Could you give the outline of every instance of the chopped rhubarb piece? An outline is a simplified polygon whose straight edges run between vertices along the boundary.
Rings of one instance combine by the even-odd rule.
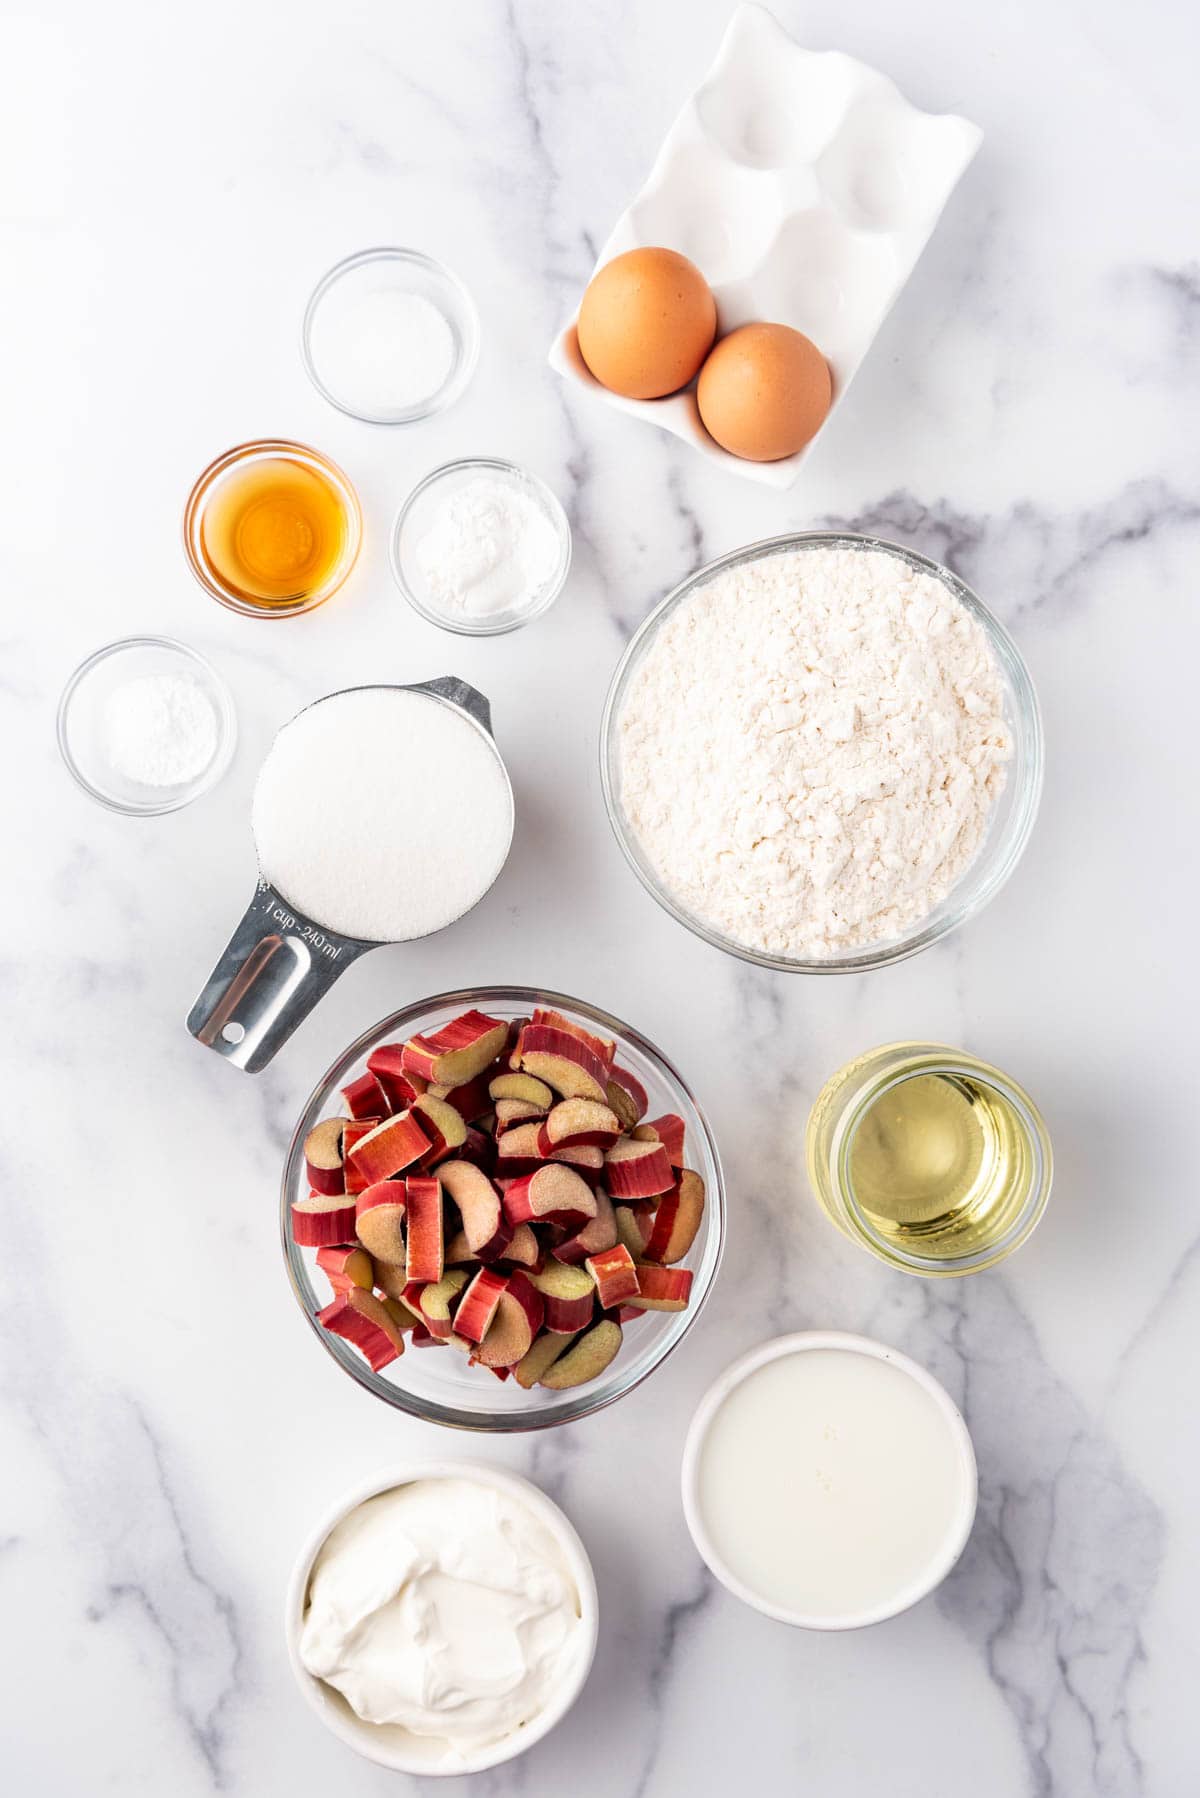
[[[382,1181],[372,1184],[357,1196],[356,1232],[358,1240],[376,1262],[400,1265],[406,1264],[403,1221],[405,1208],[405,1194],[402,1182]]]
[[[518,1384],[525,1390],[529,1390],[539,1382],[542,1376],[554,1362],[567,1351],[573,1340],[572,1335],[554,1334],[543,1331],[513,1371]]]
[[[653,1226],[653,1217],[644,1206],[618,1205],[615,1209],[615,1218],[618,1238],[629,1250],[635,1261],[642,1260]]]
[[[380,1300],[397,1328],[403,1333],[413,1330],[417,1324],[422,1321],[420,1316],[406,1300],[392,1296],[384,1295]]]
[[[409,1280],[434,1283],[442,1279],[444,1263],[442,1189],[438,1177],[410,1176],[405,1181],[405,1213],[406,1266]]]
[[[539,1128],[538,1151],[548,1158],[556,1149],[591,1146],[607,1149],[621,1136],[621,1126],[618,1118],[605,1103],[584,1099],[565,1099],[555,1105]]]
[[[505,1214],[498,1191],[486,1174],[472,1163],[458,1160],[441,1163],[438,1172],[444,1191],[458,1209],[471,1252],[481,1260],[491,1261],[503,1254],[511,1241],[514,1227]]]
[[[574,1036],[591,1050],[593,1054],[610,1069],[614,1059],[616,1046],[613,1040],[596,1035],[568,1016],[554,1009],[537,1007],[532,1014],[531,1024],[560,1030]]]
[[[369,1121],[353,1121],[346,1123],[343,1133],[343,1146],[345,1190],[348,1195],[354,1195],[362,1191],[370,1182],[354,1165],[352,1153],[359,1143],[374,1131],[375,1125]]]
[[[595,1216],[597,1211],[596,1194],[575,1171],[561,1163],[545,1163],[536,1171],[518,1180],[504,1192],[504,1212],[513,1226],[523,1222],[552,1221],[573,1224]]]
[[[483,1266],[466,1287],[455,1315],[454,1324],[455,1333],[469,1342],[481,1343],[496,1313],[501,1295],[508,1289],[509,1278]]]
[[[639,1125],[633,1131],[633,1139],[639,1141],[660,1142],[666,1151],[673,1168],[678,1169],[684,1166],[685,1121],[676,1114],[669,1113]]]
[[[597,1254],[588,1257],[585,1264],[595,1283],[602,1308],[611,1309],[637,1296],[640,1290],[637,1269],[627,1248],[620,1243]]]
[[[415,1036],[404,1045],[403,1064],[405,1071],[419,1075],[430,1082],[454,1085],[464,1084],[482,1073],[504,1048],[508,1039],[508,1025],[472,1009],[451,1021],[435,1033]]]
[[[581,1097],[606,1102],[608,1064],[595,1053],[588,1042],[558,1027],[531,1023],[522,1032],[515,1052],[520,1069],[549,1085],[563,1097]]]
[[[346,1196],[315,1193],[304,1199],[294,1202],[291,1207],[291,1227],[293,1239],[300,1246],[321,1248],[353,1242],[355,1232],[355,1200]]]
[[[412,1340],[413,1348],[438,1348],[446,1346],[445,1340],[436,1336],[424,1324],[419,1324],[413,1329]]]
[[[317,1316],[317,1320],[327,1330],[342,1337],[360,1350],[374,1371],[378,1371],[404,1352],[403,1335],[385,1306],[371,1294],[355,1287],[338,1294]]]
[[[316,1264],[326,1276],[334,1292],[349,1290],[352,1286],[371,1291],[375,1284],[375,1272],[370,1256],[361,1247],[343,1246],[327,1246],[319,1249],[316,1258]]]
[[[309,1183],[313,1192],[330,1195],[345,1193],[345,1179],[342,1149],[342,1138],[346,1120],[339,1116],[321,1121],[309,1131],[304,1144],[304,1152]]]
[[[528,1074],[508,1072],[497,1075],[490,1080],[488,1090],[493,1103],[505,1099],[521,1100],[532,1105],[542,1114],[548,1111],[555,1101],[552,1089],[543,1082]]]
[[[427,1096],[441,1100],[450,1105],[457,1111],[466,1124],[470,1124],[490,1111],[492,1104],[487,1081],[480,1076],[473,1080],[456,1086],[439,1083],[430,1084]]]
[[[649,1105],[648,1093],[634,1074],[615,1064],[609,1071],[606,1096],[609,1106],[618,1115],[625,1130],[631,1130],[645,1114]]]
[[[597,1214],[578,1231],[553,1248],[552,1252],[555,1258],[566,1263],[581,1263],[589,1256],[598,1254],[615,1246],[618,1241],[618,1231],[613,1207],[606,1193],[599,1189],[595,1191]]]
[[[595,1284],[586,1269],[550,1260],[541,1271],[530,1273],[531,1282],[542,1296],[544,1304],[544,1327],[553,1333],[572,1335],[587,1326],[594,1314]]]
[[[549,1160],[565,1163],[572,1167],[590,1186],[596,1187],[603,1176],[605,1151],[595,1146],[572,1146],[553,1150]]]
[[[645,1261],[668,1265],[682,1260],[692,1245],[702,1220],[706,1190],[702,1178],[692,1170],[685,1169],[680,1172],[678,1184],[660,1200],[644,1252]]]
[[[461,1114],[448,1102],[427,1093],[415,1101],[412,1115],[419,1120],[420,1126],[429,1141],[429,1146],[422,1157],[422,1166],[432,1166],[449,1154],[456,1153],[466,1139],[467,1126]]]
[[[666,1151],[661,1144],[623,1139],[607,1152],[605,1160],[605,1183],[613,1199],[636,1199],[649,1197],[670,1191],[675,1184],[675,1177]]]
[[[409,1108],[425,1089],[426,1082],[418,1076],[405,1073],[402,1066],[403,1045],[398,1043],[378,1046],[367,1059],[367,1069],[378,1081],[388,1099],[393,1110],[398,1111]]]
[[[524,1358],[542,1324],[543,1304],[541,1296],[525,1276],[518,1272],[511,1276],[506,1290],[501,1294],[491,1323],[481,1341],[475,1358],[480,1364],[494,1368],[511,1368]]]
[[[564,1355],[557,1359],[541,1377],[539,1383],[542,1387],[553,1390],[570,1389],[586,1383],[603,1372],[615,1357],[621,1346],[622,1334],[619,1324],[607,1319],[598,1323],[578,1339]]]
[[[546,1159],[540,1155],[537,1145],[538,1125],[534,1124],[517,1124],[505,1130],[496,1142],[496,1172],[498,1177],[520,1177],[541,1167]]]
[[[406,1262],[403,1257],[396,1263],[380,1261],[375,1266],[375,1287],[380,1293],[389,1298],[400,1299],[411,1305],[411,1300],[409,1296],[410,1286],[407,1276]]]
[[[376,1274],[387,1274],[395,1277],[395,1289],[389,1291],[381,1281],[377,1281],[382,1301],[402,1328],[407,1330],[424,1321],[419,1303],[424,1287],[405,1281],[400,1287],[400,1277],[402,1270],[382,1264]]]
[[[527,1100],[502,1098],[496,1101],[494,1110],[496,1135],[501,1136],[508,1130],[522,1124],[532,1122],[536,1124],[546,1115],[543,1108]]]
[[[616,1320],[623,1328],[628,1324],[644,1318],[647,1314],[647,1309],[631,1304],[626,1304],[617,1309]]]
[[[639,1294],[628,1301],[630,1307],[637,1310],[681,1311],[687,1307],[693,1280],[692,1269],[672,1268],[643,1264],[637,1270]]]
[[[375,1120],[387,1117],[392,1109],[385,1091],[373,1073],[365,1073],[341,1089],[349,1114],[356,1120]]]
[[[529,1223],[523,1223],[517,1227],[501,1258],[507,1262],[533,1269],[541,1264],[542,1256],[537,1237]]]
[[[452,1332],[452,1313],[459,1296],[465,1287],[469,1276],[462,1269],[450,1269],[437,1282],[426,1285],[420,1293],[419,1302],[421,1320],[429,1331],[443,1340],[448,1340]]]
[[[349,1163],[357,1173],[366,1177],[369,1184],[388,1179],[423,1157],[430,1149],[430,1137],[414,1113],[410,1111],[387,1119],[358,1142],[349,1153]]]

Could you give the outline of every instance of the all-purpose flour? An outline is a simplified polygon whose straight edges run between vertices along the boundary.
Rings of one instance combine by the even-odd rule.
[[[822,547],[781,553],[721,573],[681,604],[663,626],[632,681],[620,722],[621,796],[626,815],[663,884],[690,912],[747,947],[782,956],[823,958],[897,937],[926,918],[974,859],[1002,784],[1012,744],[1003,713],[1004,684],[983,631],[941,581],[884,552]]]
[[[511,794],[497,751],[465,715],[429,695],[383,686],[339,692],[306,708],[281,729],[260,770],[253,798],[252,825],[261,873],[285,899],[314,921],[344,935],[379,941],[401,941],[423,936],[457,919],[481,898],[498,874],[508,854],[513,822]]]

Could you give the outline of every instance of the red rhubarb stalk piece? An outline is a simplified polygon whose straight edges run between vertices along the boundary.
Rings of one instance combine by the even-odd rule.
[[[633,1139],[638,1141],[661,1142],[674,1169],[681,1169],[684,1164],[685,1123],[678,1114],[669,1113],[639,1125],[633,1131]]]
[[[472,1009],[453,1020],[434,1033],[414,1036],[404,1045],[403,1066],[405,1071],[416,1074],[431,1082],[453,1085],[464,1084],[482,1073],[504,1048],[508,1038],[508,1025]]]
[[[405,1213],[406,1267],[409,1280],[436,1283],[442,1279],[444,1263],[442,1192],[440,1181],[436,1177],[410,1176],[405,1181]]]
[[[403,1072],[403,1043],[379,1045],[367,1059],[367,1070],[378,1080],[394,1111],[408,1109],[426,1088],[426,1082],[418,1076]]]
[[[387,1119],[376,1126],[350,1150],[347,1163],[370,1183],[388,1179],[414,1163],[430,1150],[430,1138],[413,1111],[409,1111]]]
[[[639,1142],[625,1137],[607,1152],[605,1160],[605,1184],[613,1200],[646,1198],[670,1191],[675,1184],[675,1176],[665,1149],[659,1142]]]
[[[355,1200],[345,1195],[316,1194],[292,1203],[290,1215],[293,1240],[300,1246],[321,1248],[353,1242],[355,1232]]]
[[[685,1309],[689,1300],[693,1277],[692,1269],[672,1268],[643,1264],[636,1269],[639,1286],[638,1295],[628,1301],[629,1307],[641,1311],[649,1310],[678,1311]]]
[[[508,1289],[509,1277],[482,1266],[466,1288],[455,1315],[454,1324],[455,1333],[469,1342],[480,1343],[486,1334],[497,1309],[501,1295]]]
[[[649,1098],[645,1088],[634,1074],[615,1064],[609,1071],[606,1096],[610,1108],[614,1110],[620,1119],[624,1129],[631,1130],[645,1114],[649,1105]]]
[[[403,1183],[385,1180],[372,1184],[357,1196],[356,1232],[358,1240],[375,1261],[396,1265],[406,1265],[404,1234],[405,1193]]]
[[[606,1149],[614,1144],[623,1133],[619,1118],[607,1105],[594,1100],[566,1098],[553,1107],[538,1129],[538,1151],[548,1158],[557,1149],[576,1147],[598,1147]]]
[[[499,1192],[485,1173],[472,1163],[455,1159],[441,1164],[438,1172],[444,1191],[458,1209],[471,1253],[485,1261],[495,1260],[503,1254],[512,1240],[514,1227],[503,1209]]]
[[[375,1124],[369,1121],[351,1121],[346,1123],[343,1133],[343,1147],[345,1190],[348,1195],[355,1195],[371,1183],[354,1165],[352,1153],[359,1143],[374,1130]]]
[[[358,1348],[376,1372],[402,1354],[404,1349],[403,1336],[383,1304],[371,1294],[355,1288],[339,1293],[317,1316],[324,1328],[348,1341]]]
[[[682,1260],[692,1245],[702,1220],[705,1192],[703,1180],[693,1170],[683,1169],[673,1190],[662,1197],[654,1216],[654,1222],[645,1246],[644,1259],[649,1262],[671,1264]]]
[[[576,1172],[564,1164],[554,1162],[544,1164],[534,1172],[516,1181],[504,1193],[504,1213],[514,1227],[523,1222],[560,1222],[573,1226],[595,1216],[598,1208],[596,1194]]]
[[[594,1280],[601,1305],[605,1309],[611,1309],[637,1297],[640,1291],[637,1268],[627,1248],[622,1243],[587,1258],[585,1265]]]
[[[367,1072],[341,1089],[350,1117],[358,1120],[369,1119],[381,1119],[387,1117],[392,1109],[385,1091],[375,1075]]]
[[[370,1256],[360,1247],[342,1245],[321,1247],[316,1256],[316,1263],[328,1280],[335,1293],[355,1287],[370,1291],[375,1285],[374,1269]]]
[[[345,1193],[342,1139],[346,1120],[340,1117],[326,1119],[314,1126],[305,1139],[304,1152],[310,1188],[316,1193],[332,1195]]]
[[[581,1263],[591,1256],[613,1247],[618,1243],[618,1229],[613,1207],[606,1193],[597,1188],[595,1195],[597,1206],[596,1215],[578,1231],[553,1248],[552,1253],[555,1258],[566,1263]]]

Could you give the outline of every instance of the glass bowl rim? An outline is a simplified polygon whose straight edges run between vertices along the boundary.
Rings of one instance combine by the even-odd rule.
[[[298,440],[283,438],[248,439],[219,454],[199,473],[187,497],[182,522],[183,543],[189,568],[199,585],[223,606],[241,616],[267,621],[278,621],[304,615],[318,608],[338,592],[352,573],[361,550],[363,535],[362,509],[356,489],[342,468],[323,452]],[[244,461],[259,460],[269,456],[317,466],[338,490],[347,507],[348,542],[330,581],[302,604],[280,607],[256,606],[235,595],[213,578],[197,551],[194,538],[213,487],[228,469]]]
[[[56,713],[56,734],[59,751],[66,768],[81,789],[108,810],[126,816],[161,816],[183,809],[212,789],[227,772],[237,745],[237,715],[232,693],[223,676],[201,652],[174,638],[146,633],[117,639],[94,650],[75,667],[62,689]],[[85,678],[104,661],[121,654],[146,649],[163,651],[180,656],[198,666],[207,678],[210,696],[216,703],[219,729],[218,748],[204,771],[170,798],[149,804],[135,804],[123,801],[101,790],[85,775],[70,747],[68,722],[73,698]]]
[[[446,264],[424,252],[409,247],[380,245],[369,247],[350,254],[331,266],[314,286],[301,321],[300,348],[304,369],[317,392],[335,409],[358,422],[387,428],[416,423],[444,412],[459,399],[471,381],[479,360],[481,336],[480,316],[474,298],[462,279]],[[319,376],[311,346],[311,331],[318,308],[332,287],[355,268],[383,262],[397,262],[417,267],[440,282],[457,299],[466,328],[456,335],[456,358],[450,376],[435,393],[397,416],[359,411],[340,400]]]
[[[409,492],[395,516],[389,539],[389,558],[393,580],[410,607],[427,622],[456,635],[482,637],[506,635],[542,617],[558,599],[566,583],[572,563],[573,536],[563,503],[543,479],[523,465],[499,457],[474,456],[454,459],[430,470]],[[437,612],[422,601],[404,574],[401,538],[414,506],[430,489],[449,476],[475,469],[489,470],[517,480],[520,484],[532,488],[545,507],[560,543],[559,566],[535,605],[499,624],[473,623]]]
[[[641,1032],[599,1007],[549,988],[498,984],[474,986],[426,996],[380,1019],[361,1033],[330,1065],[304,1101],[286,1153],[280,1189],[280,1239],[289,1283],[308,1325],[327,1354],[362,1388],[411,1416],[446,1427],[487,1433],[512,1434],[543,1429],[578,1420],[604,1409],[640,1386],[673,1352],[699,1319],[719,1273],[726,1236],[726,1201],[723,1171],[711,1126],[695,1095],[672,1061]],[[712,1241],[712,1263],[706,1280],[697,1279],[687,1309],[671,1315],[678,1324],[674,1333],[663,1333],[643,1368],[610,1380],[605,1377],[555,1396],[554,1403],[539,1411],[507,1412],[452,1407],[420,1397],[374,1373],[361,1357],[340,1354],[336,1341],[318,1323],[298,1280],[290,1229],[290,1200],[311,1114],[327,1104],[345,1074],[376,1044],[395,1028],[439,1008],[484,1008],[489,1004],[549,1005],[577,1016],[632,1044],[683,1094],[697,1118],[710,1176],[705,1207],[705,1247]]]
[[[839,530],[814,530],[767,537],[724,554],[688,574],[653,607],[626,645],[608,686],[599,733],[601,786],[609,824],[628,864],[650,896],[677,922],[710,945],[754,965],[784,973],[831,975],[863,972],[899,962],[936,943],[985,908],[1006,883],[1024,854],[1039,809],[1044,773],[1044,731],[1037,694],[1027,666],[1010,633],[961,577],[922,553],[873,534]],[[952,906],[954,887],[940,904],[937,916],[904,936],[834,958],[780,957],[739,943],[684,909],[642,862],[634,835],[622,816],[615,763],[618,714],[641,649],[647,645],[666,616],[695,591],[727,569],[794,549],[846,547],[887,553],[941,581],[985,631],[1010,695],[1014,731],[1020,735],[1024,761],[1023,783],[1016,789],[1002,857],[987,839],[956,884],[959,888],[974,872],[980,875],[973,898]]]

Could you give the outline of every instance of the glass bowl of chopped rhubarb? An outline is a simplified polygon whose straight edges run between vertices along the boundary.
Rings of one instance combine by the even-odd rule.
[[[364,1032],[329,1069],[306,1104],[292,1139],[282,1184],[281,1231],[288,1276],[309,1324],[326,1350],[359,1384],[402,1411],[453,1427],[502,1432],[545,1427],[587,1416],[633,1390],[672,1352],[694,1322],[716,1277],[723,1245],[725,1204],[717,1147],[697,1102],[667,1057],[628,1024],[575,999],[516,986],[447,993],[406,1007]]]

